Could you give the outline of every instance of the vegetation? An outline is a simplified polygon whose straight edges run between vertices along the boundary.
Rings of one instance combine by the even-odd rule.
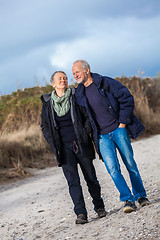
[[[41,87],[27,88],[23,90],[18,90],[10,95],[5,95],[0,97],[0,179],[9,177],[22,176],[28,173],[24,171],[24,167],[42,167],[55,164],[55,159],[42,135],[40,125],[41,120],[40,117],[42,104],[41,103],[40,96],[44,93],[52,92],[52,88],[49,84],[45,87]],[[134,96],[135,104],[135,115],[142,121],[146,128],[141,137],[144,137],[160,133],[160,78],[147,78],[143,79],[136,77],[128,78],[124,76],[116,79],[126,86]],[[7,172],[3,171],[7,168]]]
[[[146,129],[142,135],[141,137],[148,136],[155,134],[159,134],[160,132],[160,82],[160,78],[156,78],[150,79],[152,78],[147,78],[143,79],[135,77],[129,78],[124,77],[120,78],[115,78],[118,80],[128,88],[134,97],[135,104],[135,108],[134,112],[139,119],[145,125]]]
[[[40,97],[43,93],[47,93],[52,91],[52,87],[49,85],[45,86],[47,87],[42,87],[26,88],[23,90],[17,90],[17,92],[13,92],[11,95],[7,95],[1,96],[0,103],[0,129],[1,133],[7,133],[15,131],[21,129],[26,128],[33,124],[39,125],[40,124],[41,102]]]

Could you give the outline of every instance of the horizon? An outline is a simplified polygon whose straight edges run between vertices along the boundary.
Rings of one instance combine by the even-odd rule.
[[[0,97],[4,96],[11,95],[19,90],[21,91],[25,91],[23,90],[33,88],[40,87],[38,88],[47,87],[45,86],[50,85],[51,87],[50,81],[46,82],[45,81],[45,85],[39,85],[37,84],[36,86],[36,84],[30,87],[18,88],[16,90],[6,94],[0,94]],[[139,78],[142,80],[149,79],[153,80],[155,79],[160,80],[160,74],[155,75],[157,76],[152,77],[148,76],[144,76],[144,77],[141,75],[127,76],[129,77],[122,75],[124,76],[119,77],[115,77],[114,79],[120,78],[121,80],[124,77],[124,78],[131,79],[134,77]],[[68,81],[68,85],[70,86],[75,84],[77,83],[76,80],[72,79],[71,80],[71,81],[72,82]]]

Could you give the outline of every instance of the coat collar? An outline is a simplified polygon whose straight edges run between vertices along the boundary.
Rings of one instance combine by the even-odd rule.
[[[51,93],[46,93],[41,96],[41,100],[46,102],[50,101],[51,97]],[[73,96],[75,93],[75,88],[73,87],[71,87],[71,92]]]
[[[102,76],[96,73],[92,73],[91,71],[91,76],[93,79],[93,81],[97,87],[99,89],[101,85],[102,81]],[[76,97],[82,97],[85,95],[84,91],[85,93],[85,88],[83,84],[81,83],[79,83],[76,91]]]
[[[51,93],[46,93],[41,96],[41,100],[47,102],[51,99]]]
[[[100,88],[102,80],[102,75],[96,73],[92,73],[91,71],[91,76],[93,80],[93,82],[97,85],[98,89]]]

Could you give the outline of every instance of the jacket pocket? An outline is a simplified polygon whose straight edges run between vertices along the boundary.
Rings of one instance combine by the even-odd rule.
[[[133,116],[130,124],[127,125],[127,129],[129,134],[131,138],[136,139],[142,132],[145,128],[141,122],[137,118],[134,114]]]

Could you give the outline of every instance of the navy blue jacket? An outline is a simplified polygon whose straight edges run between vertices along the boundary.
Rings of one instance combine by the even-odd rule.
[[[72,88],[72,93],[70,97],[71,111],[71,117],[76,136],[76,140],[78,144],[81,155],[90,159],[94,159],[95,157],[95,152],[91,139],[89,135],[91,132],[91,127],[85,108],[83,107],[78,106],[75,101],[75,90],[76,89]],[[64,163],[64,159],[62,159],[62,144],[58,126],[55,119],[55,113],[52,105],[51,98],[51,93],[47,93],[49,94],[44,94],[41,96],[41,100],[43,104],[42,108],[41,119],[41,127],[44,137],[47,141],[48,142],[53,153],[55,154],[58,166],[62,166]]]
[[[138,137],[140,133],[144,130],[144,126],[143,125],[136,117],[133,112],[134,106],[134,101],[133,97],[127,88],[118,81],[114,79],[94,73],[90,73],[93,79],[93,81],[97,88],[102,100],[102,104],[106,107],[118,122],[126,124],[126,127],[130,137],[134,139]],[[100,154],[98,140],[98,132],[97,127],[90,111],[88,101],[85,95],[85,89],[84,85],[80,83],[77,88],[76,95],[76,100],[79,105],[85,107],[87,111],[91,124],[93,131],[93,138],[98,154],[101,156]]]

